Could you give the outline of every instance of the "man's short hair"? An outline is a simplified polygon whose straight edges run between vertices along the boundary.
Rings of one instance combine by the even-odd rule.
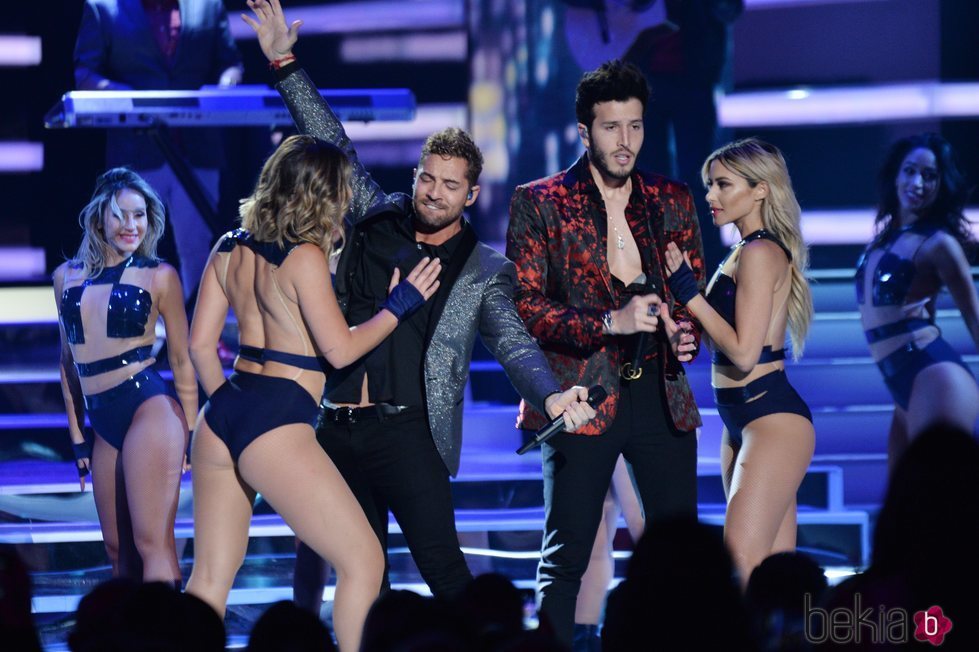
[[[470,186],[476,186],[483,167],[483,156],[480,150],[468,133],[456,127],[449,127],[430,135],[424,143],[418,164],[428,156],[432,154],[444,157],[455,157],[464,159],[467,163],[466,178]]]
[[[644,115],[650,93],[648,83],[640,70],[633,64],[616,59],[605,62],[596,70],[585,73],[579,82],[576,91],[575,109],[577,121],[590,128],[595,117],[594,108],[596,104],[612,101],[624,102],[634,98],[641,102]]]

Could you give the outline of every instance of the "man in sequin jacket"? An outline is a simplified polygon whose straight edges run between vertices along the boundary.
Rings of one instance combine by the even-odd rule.
[[[452,127],[431,135],[424,145],[415,174],[412,194],[385,193],[365,170],[341,124],[291,53],[299,25],[287,26],[278,1],[248,1],[255,18],[247,18],[278,77],[277,86],[300,131],[340,146],[352,164],[350,205],[344,247],[338,261],[334,283],[337,300],[351,326],[370,318],[386,298],[393,271],[406,274],[423,255],[442,259],[439,291],[424,307],[400,324],[388,339],[357,363],[329,374],[317,437],[352,489],[382,544],[386,547],[389,508],[399,523],[420,573],[436,596],[454,598],[472,578],[459,547],[449,480],[459,470],[462,437],[463,400],[476,334],[501,364],[520,396],[553,418],[564,413],[566,427],[576,429],[596,414],[586,402],[587,389],[573,386],[562,393],[539,347],[527,333],[512,300],[517,274],[512,262],[478,240],[462,213],[478,199],[482,155],[467,133]]]
[[[645,79],[636,67],[615,60],[584,76],[578,86],[576,102],[579,135],[587,152],[572,167],[553,176],[518,187],[512,199],[506,252],[518,269],[517,307],[531,334],[537,338],[562,386],[601,384],[610,396],[598,409],[598,416],[575,434],[560,433],[543,446],[546,523],[538,581],[542,616],[550,621],[560,639],[570,646],[577,593],[590,555],[616,459],[621,453],[629,464],[649,523],[672,517],[696,517],[696,428],[702,424],[680,361],[690,361],[699,346],[699,328],[665,286],[664,250],[671,240],[690,253],[690,263],[701,289],[704,282],[703,250],[692,196],[687,186],[658,175],[637,171],[635,161],[643,142],[643,116],[649,92]],[[537,428],[544,418],[534,407],[525,405],[522,411],[524,428]]]

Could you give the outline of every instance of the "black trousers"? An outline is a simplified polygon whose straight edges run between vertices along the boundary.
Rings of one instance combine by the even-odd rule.
[[[317,429],[317,439],[349,485],[364,511],[384,550],[387,555],[388,510],[393,514],[401,528],[418,569],[435,596],[454,599],[472,579],[458,541],[448,472],[433,442],[424,411],[417,408],[383,420],[370,419],[347,425],[338,425],[323,418]]]
[[[572,636],[577,595],[588,563],[601,517],[604,500],[618,456],[622,454],[631,467],[648,523],[676,517],[696,517],[696,460],[697,446],[695,432],[676,431],[666,410],[666,400],[658,363],[645,364],[641,378],[632,381],[620,380],[617,414],[609,429],[599,437],[560,433],[543,445],[545,528],[538,578],[541,617],[548,619],[559,639],[570,647]]]

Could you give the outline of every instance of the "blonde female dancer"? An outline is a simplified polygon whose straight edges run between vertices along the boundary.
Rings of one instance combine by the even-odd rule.
[[[157,260],[155,248],[164,231],[164,207],[153,189],[138,175],[125,167],[106,171],[98,180],[93,196],[78,218],[85,233],[76,256],[54,271],[54,289],[60,317],[62,349],[60,365],[62,389],[69,417],[69,431],[77,461],[82,490],[89,468],[93,477],[93,491],[105,546],[115,575],[182,584],[173,531],[188,429],[197,411],[197,388],[187,348],[187,322],[180,280],[174,268]],[[151,365],[157,318],[162,317],[166,328],[168,357],[179,401]],[[93,444],[85,441],[83,404],[95,434]]]
[[[226,235],[216,247],[206,267],[191,337],[194,360],[209,398],[200,418],[193,449],[195,509],[195,563],[187,589],[222,613],[236,573],[244,558],[254,497],[259,491],[301,539],[335,566],[338,578],[334,609],[335,632],[342,652],[358,650],[365,614],[380,590],[384,562],[379,544],[355,498],[313,435],[327,369],[342,367],[358,359],[389,335],[402,318],[421,306],[438,288],[439,261],[422,260],[400,285],[394,276],[390,296],[371,320],[349,331],[332,290],[328,262],[350,200],[350,164],[339,148],[308,136],[292,136],[267,160],[253,194],[241,203],[243,229]],[[240,368],[224,384],[215,348],[230,306],[247,329],[242,338],[252,345],[250,364],[259,364],[257,374]]]
[[[721,455],[723,480],[728,502],[724,535],[744,585],[759,562],[775,552],[794,550],[796,539],[796,493],[814,452],[814,431],[810,409],[789,383],[784,368],[786,330],[790,331],[795,359],[801,355],[813,310],[810,290],[804,275],[808,256],[800,232],[800,211],[782,154],[771,144],[752,138],[731,143],[714,152],[705,162],[702,172],[715,225],[734,224],[742,237],[719,266],[704,296],[699,295],[691,270],[675,243],[667,246],[670,289],[701,323],[713,344],[712,377],[716,405],[724,424]]]

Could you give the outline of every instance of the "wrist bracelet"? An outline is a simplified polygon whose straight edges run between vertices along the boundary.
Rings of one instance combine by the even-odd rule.
[[[603,313],[602,318],[602,322],[604,330],[608,334],[612,334],[613,320],[612,313],[609,309]]]
[[[284,66],[295,61],[297,57],[293,54],[290,54],[283,57],[275,59],[269,63],[269,70],[279,70]]]

